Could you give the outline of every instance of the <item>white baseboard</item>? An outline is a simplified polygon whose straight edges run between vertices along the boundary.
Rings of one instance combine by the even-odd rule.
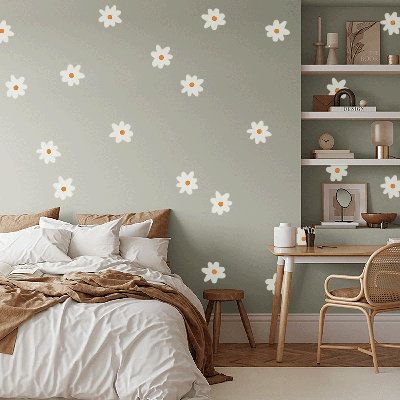
[[[324,342],[339,343],[368,343],[368,331],[365,316],[362,314],[351,314],[328,314],[326,318],[324,332]],[[317,338],[319,314],[290,314],[288,320],[286,339],[286,343],[317,343]],[[400,343],[400,313],[384,313],[376,317],[375,322],[375,335],[377,340],[381,342],[394,343]],[[247,339],[239,314],[222,314],[222,319],[220,341],[222,343],[246,343]],[[272,314],[249,314],[249,317],[256,342],[261,343],[268,342],[270,319]],[[212,320],[210,326],[210,333],[212,330]],[[278,336],[278,331],[276,335],[276,341]]]

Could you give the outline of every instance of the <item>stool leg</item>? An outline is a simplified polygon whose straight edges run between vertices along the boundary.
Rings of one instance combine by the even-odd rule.
[[[214,301],[210,300],[208,303],[205,313],[205,317],[207,325],[208,325],[210,320],[214,304]]]
[[[214,317],[213,326],[213,349],[214,353],[216,353],[218,349],[221,321],[221,302],[216,300],[215,305]]]
[[[243,304],[241,300],[236,300],[237,304],[241,318],[248,339],[251,347],[254,348],[256,347],[251,327],[250,322],[249,320]]]

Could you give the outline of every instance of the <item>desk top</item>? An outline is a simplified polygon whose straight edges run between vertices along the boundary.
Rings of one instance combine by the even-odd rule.
[[[368,256],[372,255],[375,251],[384,245],[330,245],[333,247],[328,247],[318,248],[317,246],[313,248],[309,248],[305,246],[298,246],[290,248],[279,248],[269,244],[268,249],[269,251],[276,256],[345,256]]]

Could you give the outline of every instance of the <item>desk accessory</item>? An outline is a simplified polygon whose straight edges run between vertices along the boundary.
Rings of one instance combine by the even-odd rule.
[[[388,227],[390,223],[391,223],[396,219],[397,215],[397,213],[362,213],[362,218],[367,222],[367,226],[371,228],[377,228],[384,229]]]
[[[346,23],[346,63],[354,65],[355,64],[361,65],[370,64],[380,64],[380,36],[381,32],[380,27],[380,23],[376,21],[351,21]]]
[[[317,40],[314,44],[315,48],[315,59],[314,64],[317,65],[323,65],[324,63],[324,48],[325,44],[322,41],[322,20],[320,16],[318,16],[317,21],[317,32],[318,30],[317,36]]]
[[[316,112],[327,112],[331,106],[334,106],[334,95],[313,95],[313,111]]]
[[[296,231],[297,231],[296,227],[292,227],[290,223],[280,223],[279,227],[274,227],[274,246],[277,247],[287,248],[296,246]]]
[[[342,95],[344,95],[349,98],[351,107],[354,107],[356,102],[356,98],[354,92],[351,90],[347,88],[342,89],[338,90],[334,96],[334,106],[336,107],[340,106]]]
[[[337,55],[336,51],[338,48],[338,33],[327,33],[327,43],[325,48],[329,49],[329,51],[327,60],[326,64],[329,65],[337,65],[338,63]]]
[[[390,159],[389,151],[389,147],[393,144],[393,123],[390,121],[377,121],[372,123],[371,128],[371,133],[372,143],[375,147],[375,159]]]
[[[315,245],[315,228],[308,226],[309,227],[304,227],[304,229],[306,236],[306,243],[307,247],[314,247]]]

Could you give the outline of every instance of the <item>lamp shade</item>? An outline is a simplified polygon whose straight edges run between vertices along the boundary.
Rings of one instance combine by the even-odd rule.
[[[377,121],[372,123],[371,128],[371,135],[372,143],[376,146],[391,146],[393,143],[393,123],[389,121]]]

